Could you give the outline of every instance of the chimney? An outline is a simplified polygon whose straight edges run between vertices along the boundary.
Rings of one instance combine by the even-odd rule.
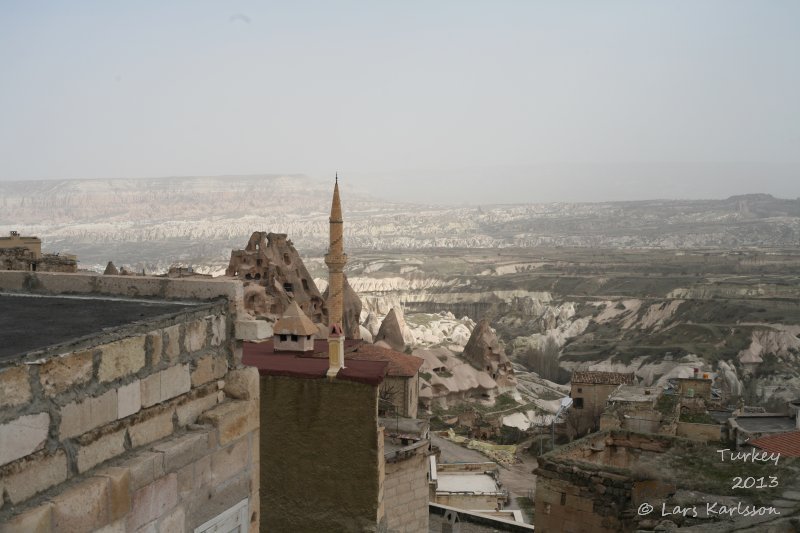
[[[329,351],[329,367],[327,374],[329,379],[335,378],[340,369],[344,368],[344,341],[345,337],[339,324],[332,324],[329,329],[328,339]]]

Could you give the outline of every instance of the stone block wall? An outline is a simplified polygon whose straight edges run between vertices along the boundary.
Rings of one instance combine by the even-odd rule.
[[[426,440],[399,451],[385,460],[384,502],[386,521],[389,533],[413,533],[423,531],[428,531],[428,502],[429,498],[428,481],[428,447],[430,442]]]
[[[0,367],[0,532],[159,531],[190,531],[239,502],[248,500],[248,519],[252,531],[258,531],[258,477],[259,455],[257,370],[241,367],[241,350],[233,336],[234,306],[227,300],[188,306],[185,311],[136,323],[23,357]],[[131,280],[127,288],[136,290],[136,283],[149,280]]]
[[[706,442],[711,441],[720,441],[722,438],[722,426],[718,424],[703,424],[697,423],[677,422],[676,435],[694,440]]]

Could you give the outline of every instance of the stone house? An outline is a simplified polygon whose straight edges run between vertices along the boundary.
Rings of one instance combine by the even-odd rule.
[[[64,254],[43,254],[41,249],[42,241],[37,237],[30,237],[22,236],[16,231],[11,231],[8,237],[0,237],[0,270],[15,270],[49,272],[77,272],[77,260],[74,255]]]
[[[6,326],[0,333],[0,489],[0,531],[78,532],[83,531],[206,531],[222,524],[256,532],[259,521],[258,372],[241,365],[242,349],[235,333],[242,300],[241,284],[234,281],[173,280],[157,278],[18,272],[0,272],[0,305]]]

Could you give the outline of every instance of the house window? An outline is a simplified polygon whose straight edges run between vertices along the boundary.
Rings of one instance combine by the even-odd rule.
[[[582,388],[580,387],[578,387],[577,390],[578,393],[582,393]]]
[[[298,336],[294,334],[292,334],[291,337],[291,341],[293,342],[297,342],[298,338]]]
[[[583,407],[583,398],[575,398],[573,404],[576,409],[582,409]]]
[[[249,520],[248,519],[248,499],[244,499],[235,505],[214,518],[194,529],[194,533],[248,533]]]
[[[282,342],[286,342],[288,338],[288,335],[284,334],[281,334],[280,337],[280,341]]]

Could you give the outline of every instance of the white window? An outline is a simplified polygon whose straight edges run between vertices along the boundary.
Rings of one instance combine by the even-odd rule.
[[[194,533],[247,533],[249,521],[248,516],[248,499],[245,499],[235,505],[214,518],[194,529]]]

